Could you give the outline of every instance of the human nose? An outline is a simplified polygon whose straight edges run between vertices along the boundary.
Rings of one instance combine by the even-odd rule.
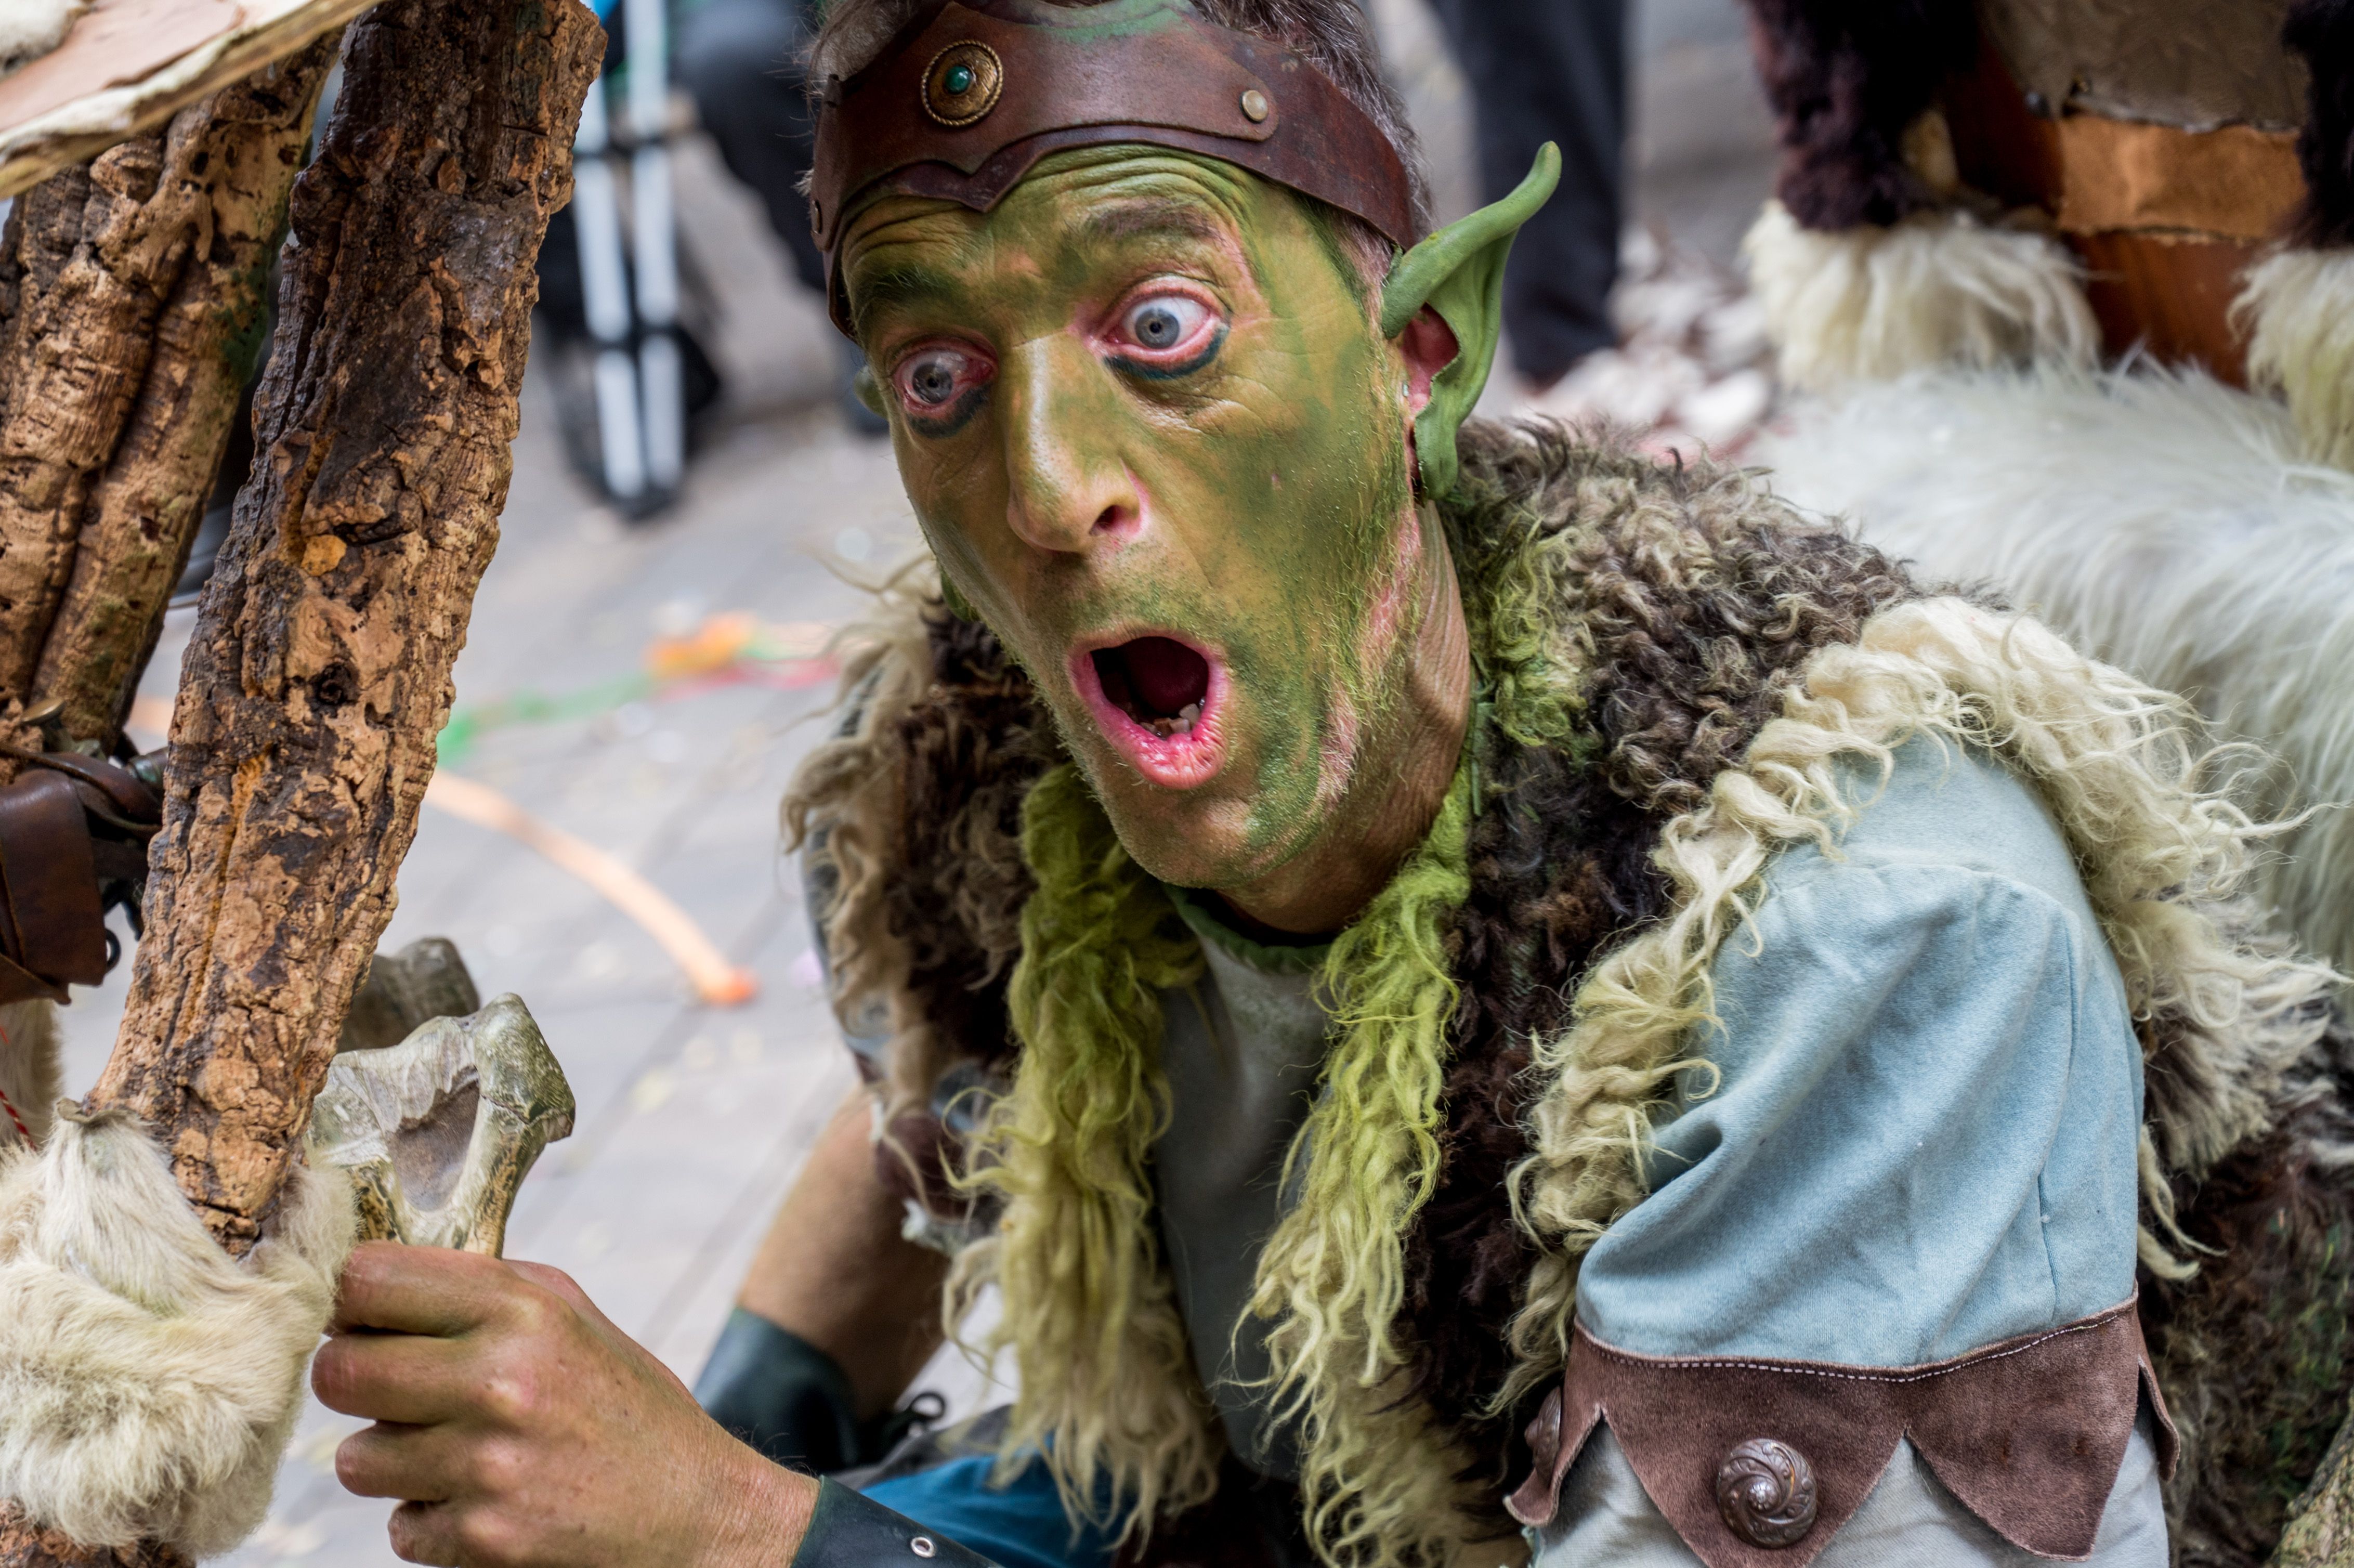
[[[1106,405],[1097,387],[1103,372],[1083,343],[1051,334],[1024,344],[1001,365],[997,389],[1005,433],[1008,483],[1007,522],[1013,534],[1040,551],[1082,554],[1103,541],[1132,535],[1141,524],[1141,499],[1116,446],[1117,414]]]

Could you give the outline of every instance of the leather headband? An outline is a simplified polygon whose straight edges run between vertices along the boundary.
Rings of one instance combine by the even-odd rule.
[[[836,268],[843,221],[867,197],[891,190],[957,202],[987,212],[1044,156],[1071,147],[1129,142],[1188,151],[1228,162],[1359,217],[1404,250],[1418,238],[1405,166],[1378,125],[1315,67],[1277,44],[1202,22],[1183,0],[1062,7],[1013,0],[950,1],[916,20],[863,72],[827,82],[821,105],[811,191],[811,226],[828,263],[830,303],[837,324],[849,331],[847,302]]]

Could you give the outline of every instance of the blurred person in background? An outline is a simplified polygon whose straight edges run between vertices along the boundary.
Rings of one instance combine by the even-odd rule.
[[[691,0],[678,14],[674,76],[694,100],[699,122],[716,144],[729,173],[758,196],[773,230],[786,249],[798,279],[822,300],[826,287],[823,260],[812,236],[802,185],[812,164],[816,119],[807,97],[803,58],[823,7],[821,0]],[[888,425],[850,392],[850,382],[864,359],[842,338],[842,407],[853,429],[868,435],[885,434]]]
[[[1557,143],[1563,158],[1562,181],[1554,198],[1521,230],[1505,277],[1505,322],[1512,366],[1532,394],[1548,390],[1585,356],[1617,342],[1606,303],[1617,276],[1625,201],[1625,148],[1628,113],[1628,0],[1429,0],[1444,26],[1470,93],[1475,123],[1480,203],[1500,200],[1521,181],[1543,143]]]

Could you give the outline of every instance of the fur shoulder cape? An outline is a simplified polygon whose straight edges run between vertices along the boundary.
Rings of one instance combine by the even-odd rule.
[[[1278,1393],[1306,1422],[1308,1531],[1329,1560],[1382,1564],[1444,1561],[1457,1542],[1499,1532],[1521,1425],[1564,1362],[1578,1256],[1643,1193],[1629,1135],[1659,1110],[1707,1001],[1707,969],[1781,846],[1824,835],[1848,813],[1835,768],[1933,732],[1996,751],[2039,789],[2066,832],[2126,980],[2145,1051],[2143,1319],[2186,1452],[2169,1498],[2179,1563],[2261,1563],[2346,1411],[2354,1275],[2354,1070],[2330,1014],[2330,976],[2264,933],[2242,897],[2257,829],[2200,780],[2209,758],[2187,709],[1992,605],[1924,594],[1895,564],[1837,530],[1803,522],[1747,476],[1703,465],[1672,468],[1553,429],[1467,426],[1463,484],[1442,513],[1463,587],[1482,694],[1474,758],[1438,830],[1409,872],[1443,890],[1431,916],[1448,1006],[1418,1046],[1435,1094],[1403,1115],[1398,1198],[1354,1245],[1390,1273],[1354,1324],[1302,1313],[1270,1274],[1334,1249],[1331,1234],[1271,1242],[1257,1308],[1278,1321]],[[1106,927],[1128,921],[1131,981],[1174,935],[1066,764],[1025,677],[988,631],[911,594],[850,663],[853,720],[807,762],[785,807],[796,840],[818,836],[838,1009],[864,1033],[884,1033],[885,1158],[938,1204],[935,1150],[972,1157],[965,1192],[1002,1206],[959,1274],[1001,1284],[1023,1382],[1015,1436],[1044,1438],[1074,1507],[1113,1510],[1140,1536],[1214,1490],[1219,1444],[1144,1226],[1126,1283],[1094,1282],[1085,1325],[1069,1269],[1023,1262],[1023,1234],[1118,1233],[1068,1168],[1040,1177],[1035,1149],[1082,1135],[1055,1122],[1040,1060],[1058,981],[1046,945],[1075,875],[1041,847],[1043,822],[1095,846],[1082,879]],[[939,1134],[942,1082],[995,1085],[999,1106],[966,1140]],[[1156,1065],[1128,1083],[1139,1118],[1155,1115]],[[1334,1075],[1359,1036],[1340,1034]]]

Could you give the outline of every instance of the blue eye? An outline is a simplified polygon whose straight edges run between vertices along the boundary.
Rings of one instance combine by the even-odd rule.
[[[944,408],[986,377],[983,365],[974,356],[952,348],[941,346],[922,350],[902,363],[896,376],[903,399],[913,411],[926,413]]]
[[[1138,341],[1148,347],[1163,348],[1173,346],[1183,335],[1183,323],[1175,311],[1163,304],[1154,303],[1140,308],[1134,317],[1133,331]]]
[[[953,368],[936,358],[920,362],[910,371],[909,387],[922,402],[936,405],[946,402],[953,393],[955,383]]]
[[[1196,335],[1212,313],[1202,302],[1186,295],[1168,294],[1142,300],[1129,310],[1122,323],[1123,334],[1136,346],[1150,353],[1163,353],[1182,347]]]

